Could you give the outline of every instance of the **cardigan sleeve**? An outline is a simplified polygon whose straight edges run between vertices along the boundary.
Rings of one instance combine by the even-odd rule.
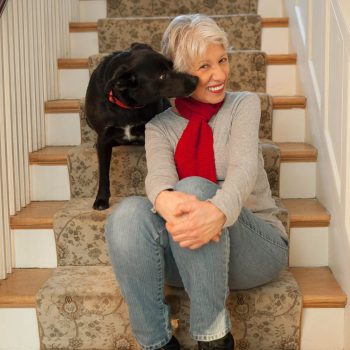
[[[162,191],[168,189],[172,189],[179,180],[174,160],[174,150],[164,128],[157,117],[156,117],[146,124],[145,135],[145,145],[147,165],[147,175],[145,181],[146,195],[154,206],[157,195]]]
[[[227,172],[221,188],[216,193],[209,201],[221,210],[226,216],[226,221],[223,227],[229,227],[235,223],[241,211],[243,204],[246,200],[253,190],[256,181],[258,170],[258,153],[259,131],[259,125],[261,113],[260,100],[256,94],[249,93],[244,96],[235,109],[230,113],[236,113],[232,117],[232,121],[229,140],[229,150]]]

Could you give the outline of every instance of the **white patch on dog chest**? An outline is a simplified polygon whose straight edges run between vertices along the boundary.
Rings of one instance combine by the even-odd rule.
[[[128,125],[123,128],[124,130],[124,134],[123,139],[130,141],[132,141],[136,139],[136,137],[131,134],[131,126]]]

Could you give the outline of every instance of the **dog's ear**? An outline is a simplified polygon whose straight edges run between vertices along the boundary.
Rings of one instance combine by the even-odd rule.
[[[131,50],[135,50],[144,49],[153,50],[153,49],[150,45],[142,43],[135,42],[131,44],[130,48]]]
[[[123,74],[127,72],[128,68],[129,67],[125,64],[121,64],[123,65],[119,65],[113,72],[109,71],[106,72],[106,79],[107,81],[105,85],[104,92],[108,94],[111,89],[115,86],[118,80]]]

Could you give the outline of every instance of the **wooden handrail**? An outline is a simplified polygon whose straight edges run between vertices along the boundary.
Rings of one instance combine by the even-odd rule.
[[[4,9],[5,9],[6,5],[8,0],[0,0],[0,18],[2,14]]]

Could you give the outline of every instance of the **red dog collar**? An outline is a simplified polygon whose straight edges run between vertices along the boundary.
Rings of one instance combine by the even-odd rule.
[[[113,96],[113,94],[112,89],[109,94],[109,100],[110,102],[115,104],[121,107],[121,108],[128,109],[137,109],[145,107],[143,106],[139,106],[131,107],[127,106],[120,101],[120,100]]]

